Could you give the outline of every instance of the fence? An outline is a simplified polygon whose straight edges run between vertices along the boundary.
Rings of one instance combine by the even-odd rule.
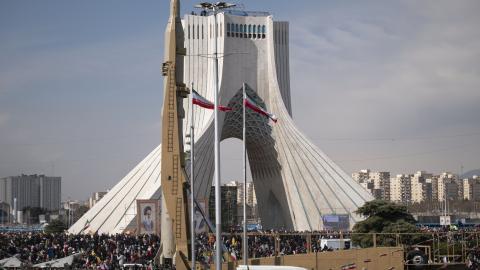
[[[432,232],[412,233],[376,233],[328,232],[286,233],[282,232],[274,233],[248,233],[249,253],[249,258],[256,258],[318,252],[325,252],[337,249],[381,247],[402,247],[405,251],[405,263],[409,260],[408,256],[409,252],[420,253],[430,263],[466,263],[471,255],[476,253],[478,257],[480,238],[480,231],[453,231],[449,232],[437,231]],[[242,258],[241,249],[242,237],[242,233],[224,233],[223,238],[225,245],[230,253],[238,259]],[[321,245],[329,240],[340,243],[338,247],[328,248]],[[199,243],[197,238],[197,245],[204,247],[206,251],[210,247],[213,251],[213,246],[206,243]],[[202,261],[208,261],[208,258],[199,258]],[[201,257],[203,253],[199,252],[199,256]],[[211,236],[203,238],[211,238]]]

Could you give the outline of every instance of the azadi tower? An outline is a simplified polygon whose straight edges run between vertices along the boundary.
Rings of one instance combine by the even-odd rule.
[[[268,119],[249,110],[247,116],[247,152],[259,206],[263,228],[283,228],[293,230],[317,230],[323,228],[322,215],[349,215],[350,227],[361,218],[353,214],[357,208],[373,198],[364,188],[357,183],[304,135],[296,126],[292,118],[292,110],[289,71],[289,31],[287,22],[274,21],[272,16],[265,12],[249,12],[234,10],[225,10],[217,14],[218,36],[220,104],[231,106],[235,110],[220,114],[221,139],[242,138],[242,83],[246,83],[249,96],[279,118],[277,123],[269,123]],[[136,228],[136,199],[161,199],[161,155],[162,147],[158,146],[114,187],[76,223],[69,230],[72,234],[87,231],[103,233],[119,233]],[[189,87],[192,83],[197,92],[208,99],[213,100],[215,79],[213,58],[215,37],[213,14],[186,15],[181,21],[186,51],[183,60],[183,82]],[[184,99],[185,117],[183,121],[183,136],[189,132],[189,110],[195,109],[195,191],[197,199],[208,199],[214,171],[214,136],[213,111],[197,107],[191,108],[188,99]]]

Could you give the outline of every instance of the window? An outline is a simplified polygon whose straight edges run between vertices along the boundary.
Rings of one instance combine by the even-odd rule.
[[[192,23],[192,39],[196,38],[195,37],[195,27]]]
[[[227,37],[230,37],[230,23],[227,23]]]
[[[262,38],[265,38],[266,36],[266,27],[264,24],[262,27]]]
[[[253,25],[253,38],[256,38],[256,25]]]
[[[199,29],[200,29],[198,24],[197,27],[197,39],[201,38],[200,37],[200,34],[199,31],[200,33]]]
[[[190,39],[190,25],[188,25],[188,39]]]
[[[247,32],[247,26],[248,25],[244,24],[244,36],[242,37],[247,38],[248,37]]]
[[[239,25],[237,24],[235,24],[235,33],[236,31],[235,36],[238,37],[239,35]]]
[[[248,37],[251,38],[252,36],[252,26],[250,23],[248,26]]]
[[[244,28],[242,24],[240,24],[240,37],[244,36],[243,35],[244,29],[242,28]]]
[[[204,39],[204,26],[202,23],[202,29],[201,27],[202,31],[202,39]]]

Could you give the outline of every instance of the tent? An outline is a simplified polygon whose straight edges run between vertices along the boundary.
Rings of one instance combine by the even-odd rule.
[[[0,260],[0,267],[7,268],[20,268],[22,267],[22,263],[17,257],[14,256]]]
[[[80,255],[80,253],[76,253],[78,254],[73,254],[69,256],[62,258],[49,261],[33,265],[34,268],[64,268],[65,264],[70,265],[72,265],[73,261],[75,257]]]

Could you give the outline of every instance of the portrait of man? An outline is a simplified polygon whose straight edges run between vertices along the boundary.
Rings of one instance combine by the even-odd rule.
[[[138,208],[137,222],[138,234],[154,234],[158,233],[157,231],[158,215],[158,200],[137,200],[137,210]]]
[[[143,215],[142,224],[143,228],[146,232],[150,232],[154,230],[153,226],[154,224],[152,217],[152,210],[150,206],[146,206],[143,211]]]

